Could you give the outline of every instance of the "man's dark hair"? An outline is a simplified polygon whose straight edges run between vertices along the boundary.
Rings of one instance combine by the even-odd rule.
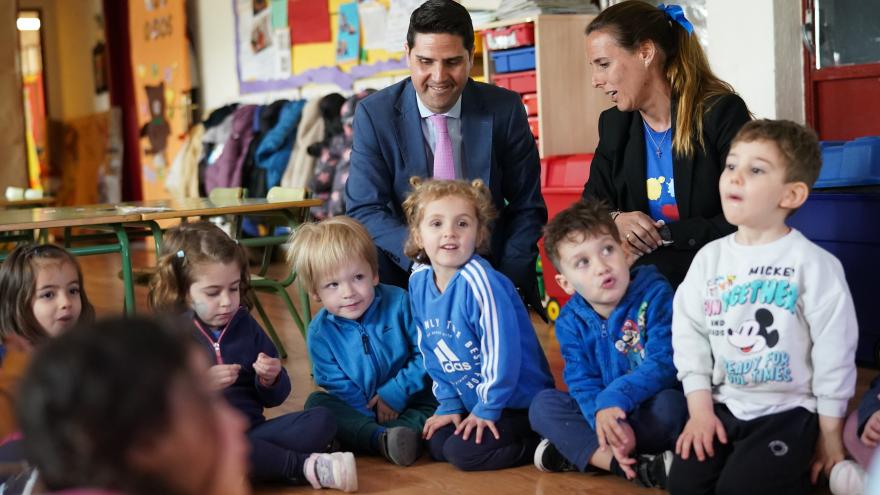
[[[419,7],[412,13],[407,34],[407,43],[410,50],[415,46],[415,34],[449,34],[461,36],[464,48],[469,52],[474,52],[474,32],[471,17],[465,7],[452,0],[428,0]]]

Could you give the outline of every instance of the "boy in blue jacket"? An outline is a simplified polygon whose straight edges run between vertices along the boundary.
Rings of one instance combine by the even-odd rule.
[[[672,288],[653,266],[642,266],[631,269],[614,220],[602,203],[579,202],[556,216],[545,228],[544,243],[546,252],[559,273],[555,280],[572,298],[563,309],[556,323],[556,334],[565,364],[564,378],[570,392],[546,390],[536,396],[529,410],[531,425],[544,438],[535,453],[534,462],[540,471],[608,471],[649,487],[665,487],[675,441],[687,419],[686,401],[677,384],[671,346]]]
[[[311,393],[305,404],[305,409],[322,406],[331,410],[338,423],[337,438],[345,448],[360,453],[380,455],[397,465],[407,466],[416,461],[421,451],[421,432],[428,417],[432,415],[437,405],[428,387],[429,383],[417,342],[417,333],[406,292],[399,288],[378,283],[377,253],[371,237],[361,224],[348,217],[338,216],[316,224],[303,225],[294,235],[287,256],[301,281],[316,300],[324,306],[311,322],[308,331],[308,348],[315,382],[327,391]]]

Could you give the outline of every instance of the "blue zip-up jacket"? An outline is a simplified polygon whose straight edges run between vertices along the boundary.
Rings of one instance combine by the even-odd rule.
[[[266,170],[266,185],[267,189],[278,185],[284,173],[292,151],[303,109],[305,105],[305,100],[296,100],[288,102],[282,109],[276,125],[263,136],[256,150],[255,157],[255,165]]]
[[[677,387],[676,372],[672,357],[671,334],[673,290],[667,281],[653,265],[632,268],[630,284],[624,296],[606,321],[579,294],[575,294],[562,310],[556,322],[556,335],[565,364],[563,376],[572,397],[576,400],[589,424],[595,430],[595,412],[610,407],[619,407],[629,414],[643,402],[665,389]]]
[[[334,315],[325,309],[321,310],[310,323],[308,333],[308,348],[313,367],[313,374],[316,384],[365,415],[373,417],[375,413],[367,408],[368,401],[377,394],[395,411],[402,412],[413,395],[425,389],[428,383],[417,341],[417,334],[407,293],[399,287],[380,284],[375,289],[374,301],[358,321]]]
[[[471,413],[483,419],[497,421],[505,408],[527,409],[538,391],[554,387],[554,382],[545,356],[536,336],[528,314],[512,283],[480,256],[474,255],[452,278],[442,294],[436,286],[433,269],[426,265],[416,270],[410,277],[409,286],[414,316],[419,332],[419,346],[424,357],[426,369],[434,381],[433,392],[439,403],[436,414]]]
[[[277,357],[276,349],[261,327],[253,318],[245,307],[240,307],[217,339],[215,339],[211,330],[205,323],[198,321],[205,333],[194,325],[194,334],[198,342],[208,350],[213,360],[213,364],[237,364],[241,366],[237,380],[222,392],[230,404],[247,416],[252,427],[264,422],[263,408],[279,406],[291,393],[291,383],[286,370],[283,366],[273,386],[264,388],[252,366],[261,351],[271,357]],[[196,317],[191,310],[184,314],[192,322]],[[218,347],[222,363],[217,358]]]

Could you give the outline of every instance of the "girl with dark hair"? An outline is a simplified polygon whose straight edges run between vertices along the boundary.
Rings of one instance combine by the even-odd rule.
[[[690,23],[678,5],[656,7],[639,0],[628,0],[605,9],[586,27],[588,60],[593,68],[592,85],[607,94],[616,106],[603,112],[599,120],[599,141],[583,196],[604,200],[614,208],[612,215],[624,241],[624,245],[639,264],[655,264],[675,288],[682,281],[696,252],[706,243],[733,232],[734,228],[724,219],[717,185],[732,138],[750,116],[747,107],[731,86],[714,75]]]
[[[54,245],[25,245],[14,249],[0,267],[0,338],[3,342],[0,346],[0,440],[16,430],[12,410],[12,405],[18,384],[33,348],[62,333],[80,321],[90,321],[94,319],[94,310],[85,293],[81,269],[75,258],[62,248]],[[13,451],[18,451],[8,443],[0,446],[0,459],[10,460],[9,456],[16,457]]]

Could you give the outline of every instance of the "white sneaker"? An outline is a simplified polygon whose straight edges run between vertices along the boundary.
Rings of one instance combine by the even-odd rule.
[[[354,456],[351,452],[337,452],[335,453],[314,453],[305,461],[303,470],[307,479],[314,489],[331,488],[347,492],[357,491],[358,487],[356,467]]]
[[[844,460],[834,465],[829,476],[829,488],[833,495],[863,495],[866,475],[864,469],[855,462],[851,460]]]

